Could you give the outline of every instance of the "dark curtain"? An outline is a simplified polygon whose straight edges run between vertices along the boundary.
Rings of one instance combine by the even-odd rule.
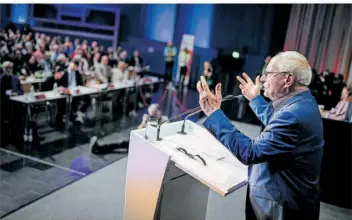
[[[344,4],[296,4],[292,6],[285,43],[284,50],[293,50],[298,51],[306,56],[309,61],[311,66],[321,72],[326,69],[328,69],[336,74],[341,72],[344,76],[344,79],[352,83],[352,67],[351,62],[352,46],[352,5]]]

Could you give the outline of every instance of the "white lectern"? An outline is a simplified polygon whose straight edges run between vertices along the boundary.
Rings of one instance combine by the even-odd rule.
[[[157,128],[150,126],[146,128],[132,131],[131,133],[127,168],[124,217],[125,220],[152,220],[156,219],[167,220],[205,220],[208,201],[209,189],[213,190],[222,195],[225,196],[246,184],[248,179],[247,166],[243,165],[234,157],[230,151],[226,148],[204,128],[188,120],[185,129],[186,135],[178,134],[182,125],[182,121],[173,123],[163,124],[160,130],[160,136],[162,140],[156,141]]]

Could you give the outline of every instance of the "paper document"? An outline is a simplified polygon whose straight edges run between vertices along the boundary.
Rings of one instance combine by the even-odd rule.
[[[225,195],[240,188],[246,184],[248,179],[247,167],[239,162],[226,147],[225,147],[214,137],[207,132],[208,131],[197,130],[197,132],[190,133],[186,135],[176,134],[168,137],[164,137],[162,141],[158,141],[152,142],[161,150],[168,154],[175,163],[175,165],[195,178],[207,185],[215,191],[223,195]],[[206,163],[206,165],[197,157],[194,155],[199,155]]]

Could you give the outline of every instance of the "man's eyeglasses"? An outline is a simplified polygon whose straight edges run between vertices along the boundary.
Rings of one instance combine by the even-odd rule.
[[[200,162],[205,166],[207,165],[204,159],[199,155],[198,154],[194,155],[187,152],[184,148],[179,147],[175,149],[177,150],[184,153],[185,154],[190,158],[196,160]]]
[[[264,78],[268,78],[269,75],[273,75],[272,78],[273,77],[280,74],[289,74],[289,72],[265,72],[261,75],[264,76],[266,77]],[[274,75],[272,74],[276,74]]]

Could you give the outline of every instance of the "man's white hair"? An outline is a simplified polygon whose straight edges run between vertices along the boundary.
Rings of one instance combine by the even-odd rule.
[[[5,61],[3,64],[3,66],[4,68],[8,66],[13,66],[13,63],[10,61]]]
[[[310,83],[312,79],[312,71],[310,66],[306,58],[301,54],[295,51],[284,51],[286,52],[281,52],[279,53],[274,57],[276,61],[275,63],[281,72],[286,72],[294,74],[296,77],[296,84],[303,86],[309,86]]]

